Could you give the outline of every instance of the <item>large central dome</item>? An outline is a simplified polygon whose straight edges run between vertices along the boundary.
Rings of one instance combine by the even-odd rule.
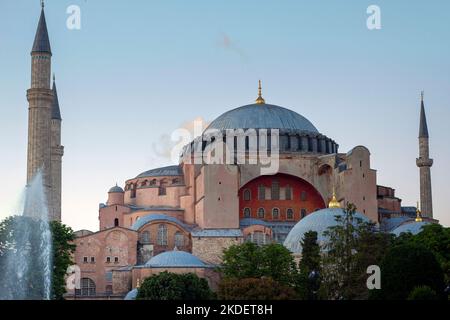
[[[307,119],[301,115],[293,111],[283,107],[262,103],[246,105],[229,111],[216,118],[208,127],[208,129],[217,129],[221,130],[230,129],[286,129],[297,130],[315,133],[319,133],[313,124]]]

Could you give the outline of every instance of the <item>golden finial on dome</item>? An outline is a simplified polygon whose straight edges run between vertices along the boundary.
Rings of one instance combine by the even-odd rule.
[[[416,216],[415,221],[418,222],[422,222],[421,211],[419,208],[419,202],[417,202]]]
[[[140,278],[137,278],[136,287],[136,288],[140,288]]]
[[[333,193],[331,201],[329,203],[328,207],[331,208],[340,208],[340,203],[337,201],[335,189],[333,186]]]
[[[256,104],[265,104],[265,100],[262,97],[262,93],[261,80],[259,80],[258,93],[258,98],[255,100]]]

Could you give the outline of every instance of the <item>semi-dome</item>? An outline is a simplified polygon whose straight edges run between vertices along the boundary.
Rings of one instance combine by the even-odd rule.
[[[204,267],[208,266],[197,257],[187,252],[174,250],[175,251],[169,251],[161,253],[153,257],[145,263],[145,267],[152,267],[156,268],[165,267]]]
[[[327,208],[315,212],[308,215],[297,223],[291,230],[285,240],[284,245],[289,250],[294,253],[301,253],[302,251],[300,241],[302,241],[306,232],[311,231],[317,231],[318,244],[324,244],[328,239],[322,234],[330,227],[338,225],[335,218],[337,216],[344,216],[344,210],[340,208]],[[354,218],[363,220],[365,222],[369,222],[368,218],[362,214],[358,213],[355,213]]]
[[[430,224],[430,222],[425,221],[415,222],[416,221],[402,224],[396,228],[391,232],[397,236],[398,236],[402,233],[408,233],[408,232],[414,235],[415,235],[421,232],[424,226]]]
[[[136,300],[137,295],[138,293],[138,289],[136,288],[128,292],[124,298],[124,300]]]
[[[117,185],[113,186],[113,187],[109,189],[108,193],[122,193],[125,191],[122,188]]]
[[[314,133],[320,133],[311,122],[300,114],[286,108],[280,106],[262,103],[257,103],[239,107],[224,113],[213,121],[211,123],[207,129],[216,129],[220,130],[231,129],[285,129],[296,130]]]

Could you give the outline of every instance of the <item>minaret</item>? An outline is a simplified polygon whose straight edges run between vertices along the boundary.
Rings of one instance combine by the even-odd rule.
[[[52,220],[56,220],[61,221],[61,192],[62,170],[62,157],[64,153],[64,148],[61,144],[61,123],[62,121],[59,104],[55,79],[53,75],[53,85],[52,89],[53,95],[53,100],[51,112],[51,180],[52,190],[49,211]]]
[[[53,93],[50,88],[51,66],[51,60],[52,54],[47,29],[44,11],[44,6],[42,1],[42,9],[35,37],[31,54],[31,87],[27,92],[27,97],[29,104],[28,127],[27,175],[27,183],[31,182],[37,171],[42,170],[44,185],[48,201],[51,199],[51,153],[50,142],[51,108],[53,101]]]
[[[430,169],[433,163],[433,160],[429,158],[429,138],[424,103],[424,95],[422,91],[421,96],[420,125],[419,126],[419,158],[417,158],[416,163],[420,170],[420,204],[422,216],[423,217],[433,218],[432,197],[431,176]]]

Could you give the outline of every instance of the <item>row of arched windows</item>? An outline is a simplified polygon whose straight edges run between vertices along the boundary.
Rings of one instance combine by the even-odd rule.
[[[272,208],[272,219],[276,220],[281,218],[280,217],[280,209],[278,208]],[[262,208],[258,208],[257,213],[257,218],[263,219],[266,218],[266,214],[265,209],[261,207]],[[294,219],[294,213],[293,209],[289,208],[287,208],[285,214],[286,212],[286,219],[290,220]],[[252,214],[251,208],[247,207],[243,209],[243,212],[244,218],[249,218],[253,215]],[[303,218],[307,215],[307,211],[306,209],[302,209],[301,208],[300,213],[301,218]]]
[[[157,245],[163,246],[167,246],[168,244],[168,230],[167,225],[163,224],[158,225],[157,241]],[[174,235],[174,242],[176,247],[184,247],[185,245],[185,237],[182,232],[177,231]],[[140,235],[140,242],[143,244],[147,244],[151,243],[150,231],[145,230],[147,231],[143,231]]]
[[[278,181],[274,180],[271,187],[270,191],[270,199],[267,199],[266,194],[266,187],[262,184],[258,186],[258,200],[280,200],[280,187]],[[289,185],[284,186],[284,200],[293,200],[293,188]],[[245,189],[243,192],[244,201],[250,201],[252,198],[252,193],[250,189]],[[305,190],[300,193],[300,201],[307,201],[307,194]]]
[[[130,183],[125,186],[125,191],[132,190],[133,190],[139,187],[156,186],[160,186],[167,185],[168,183],[167,179],[164,178],[159,180],[155,179],[149,180],[147,179],[133,183]],[[172,185],[180,184],[181,182],[181,178],[174,178],[170,181]]]

